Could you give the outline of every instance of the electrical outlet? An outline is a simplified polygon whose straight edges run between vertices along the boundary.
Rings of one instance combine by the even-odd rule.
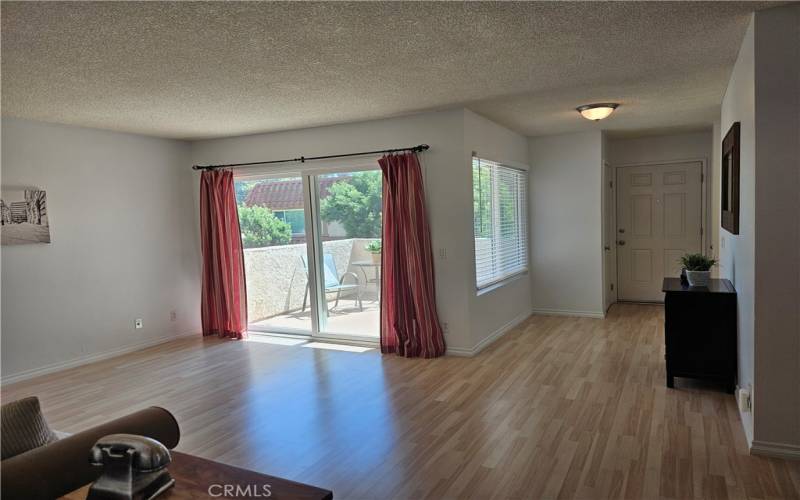
[[[135,329],[142,329],[143,327],[143,320],[141,319],[135,319]]]
[[[170,320],[171,322],[175,322],[177,319],[177,314],[176,310],[171,310],[170,313]]]
[[[442,247],[441,249],[440,247],[438,252],[441,259],[447,259],[446,248]]]
[[[744,413],[752,411],[752,399],[751,390],[748,388],[740,388],[738,392],[738,405],[740,410]]]
[[[443,333],[447,333],[449,330],[449,325],[447,322],[443,322],[442,325],[442,327]]]

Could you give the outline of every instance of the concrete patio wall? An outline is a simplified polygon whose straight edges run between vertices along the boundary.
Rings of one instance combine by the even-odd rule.
[[[307,286],[307,274],[304,263],[307,256],[305,243],[268,247],[244,249],[244,256],[247,288],[248,318],[251,323],[288,312],[301,310]],[[355,273],[361,285],[362,298],[373,298],[377,290],[375,283],[365,283],[365,275],[361,268],[351,263],[372,260],[371,254],[363,248],[372,239],[355,238],[323,242],[324,252],[332,255],[340,278],[347,272]],[[374,279],[375,268],[365,268],[368,279]],[[347,277],[344,282],[353,283],[352,277]]]

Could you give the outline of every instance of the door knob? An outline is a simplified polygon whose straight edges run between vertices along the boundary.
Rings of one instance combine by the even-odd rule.
[[[610,246],[604,246],[604,250],[606,251],[610,251],[611,247],[610,249]]]
[[[618,243],[619,246],[623,246],[625,245],[625,241],[623,240],[619,240]]]

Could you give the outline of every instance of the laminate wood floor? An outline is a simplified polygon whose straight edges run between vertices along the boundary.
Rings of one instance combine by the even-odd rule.
[[[406,359],[370,352],[358,353],[251,342],[185,339],[2,388],[3,400],[38,394],[51,426],[71,433],[148,405],[161,405],[175,413],[184,434],[177,450],[331,489],[337,499],[432,498],[800,498],[800,463],[749,456],[734,398],[713,387],[696,386],[679,379],[674,390],[664,387],[663,309],[659,306],[614,305],[607,320],[534,316],[474,358]]]

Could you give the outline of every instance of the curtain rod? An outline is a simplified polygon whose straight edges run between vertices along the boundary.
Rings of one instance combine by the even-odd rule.
[[[343,154],[309,157],[300,156],[299,158],[254,162],[228,164],[208,165],[194,165],[191,169],[198,170],[211,170],[219,168],[234,167],[242,167],[260,165],[296,162],[304,163],[307,161],[349,157],[385,153],[392,153],[405,151],[420,152],[428,150],[430,146],[426,144],[421,144],[416,146],[410,147],[380,150]]]

